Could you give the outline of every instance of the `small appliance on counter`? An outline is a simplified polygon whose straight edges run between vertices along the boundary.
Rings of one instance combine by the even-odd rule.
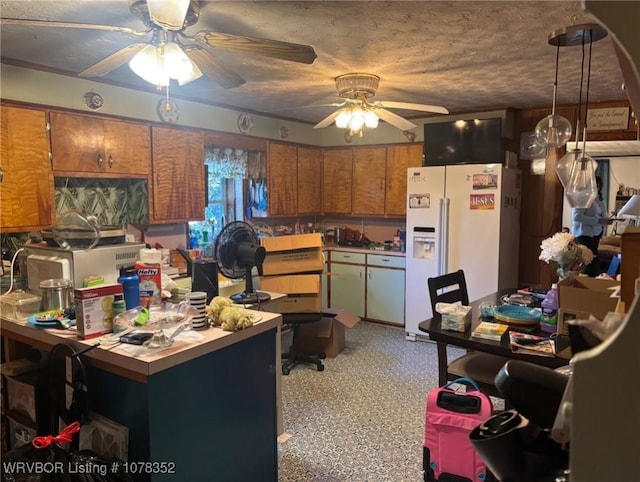
[[[40,282],[49,279],[63,279],[70,280],[75,288],[81,288],[85,279],[94,276],[104,277],[104,284],[117,283],[120,267],[133,265],[138,258],[140,250],[146,247],[142,243],[122,243],[113,245],[97,246],[92,249],[66,249],[44,246],[29,245],[26,249],[27,255],[26,263],[27,269],[28,288],[30,292],[41,295]]]

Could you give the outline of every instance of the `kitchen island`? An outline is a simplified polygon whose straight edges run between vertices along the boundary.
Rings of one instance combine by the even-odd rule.
[[[126,346],[96,347],[81,357],[87,368],[89,404],[92,410],[129,428],[129,462],[148,462],[165,462],[164,467],[173,467],[172,473],[160,473],[151,468],[135,475],[135,480],[181,480],[198,481],[277,480],[276,352],[278,328],[281,324],[281,316],[275,313],[259,312],[259,321],[252,327],[233,333],[214,328],[196,332],[199,336],[197,341],[179,343],[179,336],[173,346],[142,354]],[[80,340],[73,334],[60,330],[45,330],[2,319],[0,332],[8,345],[23,344],[49,351],[58,343],[68,343],[78,351],[96,343],[96,339]]]

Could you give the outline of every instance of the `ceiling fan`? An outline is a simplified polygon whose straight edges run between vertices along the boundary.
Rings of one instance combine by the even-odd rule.
[[[313,128],[325,128],[335,122],[337,127],[349,129],[348,136],[356,135],[363,136],[364,129],[377,127],[378,120],[381,119],[401,130],[406,131],[418,127],[413,123],[387,109],[403,109],[446,114],[450,112],[445,108],[440,106],[402,102],[382,101],[371,101],[378,89],[380,78],[376,75],[364,73],[348,73],[334,78],[338,95],[345,100],[340,103],[329,104],[339,108],[316,124]]]
[[[177,53],[182,66],[187,65],[187,69],[182,77],[173,77],[182,85],[204,74],[226,89],[237,87],[245,83],[245,79],[228,67],[209,48],[219,48],[295,62],[312,64],[317,55],[311,46],[260,38],[242,36],[204,30],[189,34],[185,31],[197,23],[199,16],[199,4],[197,0],[129,0],[129,9],[133,15],[144,23],[146,29],[142,31],[127,27],[107,25],[29,19],[1,18],[2,24],[26,26],[100,30],[118,32],[139,37],[151,37],[144,42],[132,43],[79,73],[78,76],[90,78],[104,76],[129,61],[132,70],[149,82],[156,83],[154,77],[149,78],[149,63],[139,65],[147,53],[147,60],[157,57],[169,58],[170,53]]]

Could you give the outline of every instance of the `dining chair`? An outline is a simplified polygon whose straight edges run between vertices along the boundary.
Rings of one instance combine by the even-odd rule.
[[[443,342],[437,342],[439,378],[439,386],[443,386],[448,382],[461,377],[469,377],[476,381],[483,392],[493,397],[504,398],[495,385],[495,378],[508,359],[508,358],[497,355],[475,351],[469,351],[465,354],[449,362],[447,352],[447,345]],[[440,315],[436,310],[436,304],[440,302],[445,303],[459,303],[463,305],[469,305],[469,301],[464,271],[460,270],[436,277],[428,277],[428,285],[434,321],[440,321]]]

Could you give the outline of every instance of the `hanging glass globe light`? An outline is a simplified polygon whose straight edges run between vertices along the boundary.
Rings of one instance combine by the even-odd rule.
[[[587,154],[583,154],[573,165],[570,178],[566,188],[565,193],[569,203],[572,208],[589,208],[598,195],[594,166],[596,161]]]
[[[582,153],[581,149],[576,148],[568,151],[557,163],[555,169],[558,177],[564,189],[566,189],[569,182],[572,167],[580,158]]]
[[[539,121],[536,126],[535,130],[536,142],[543,146],[554,148],[558,148],[563,146],[570,140],[572,133],[572,127],[570,123],[565,117],[555,114],[551,114]]]

